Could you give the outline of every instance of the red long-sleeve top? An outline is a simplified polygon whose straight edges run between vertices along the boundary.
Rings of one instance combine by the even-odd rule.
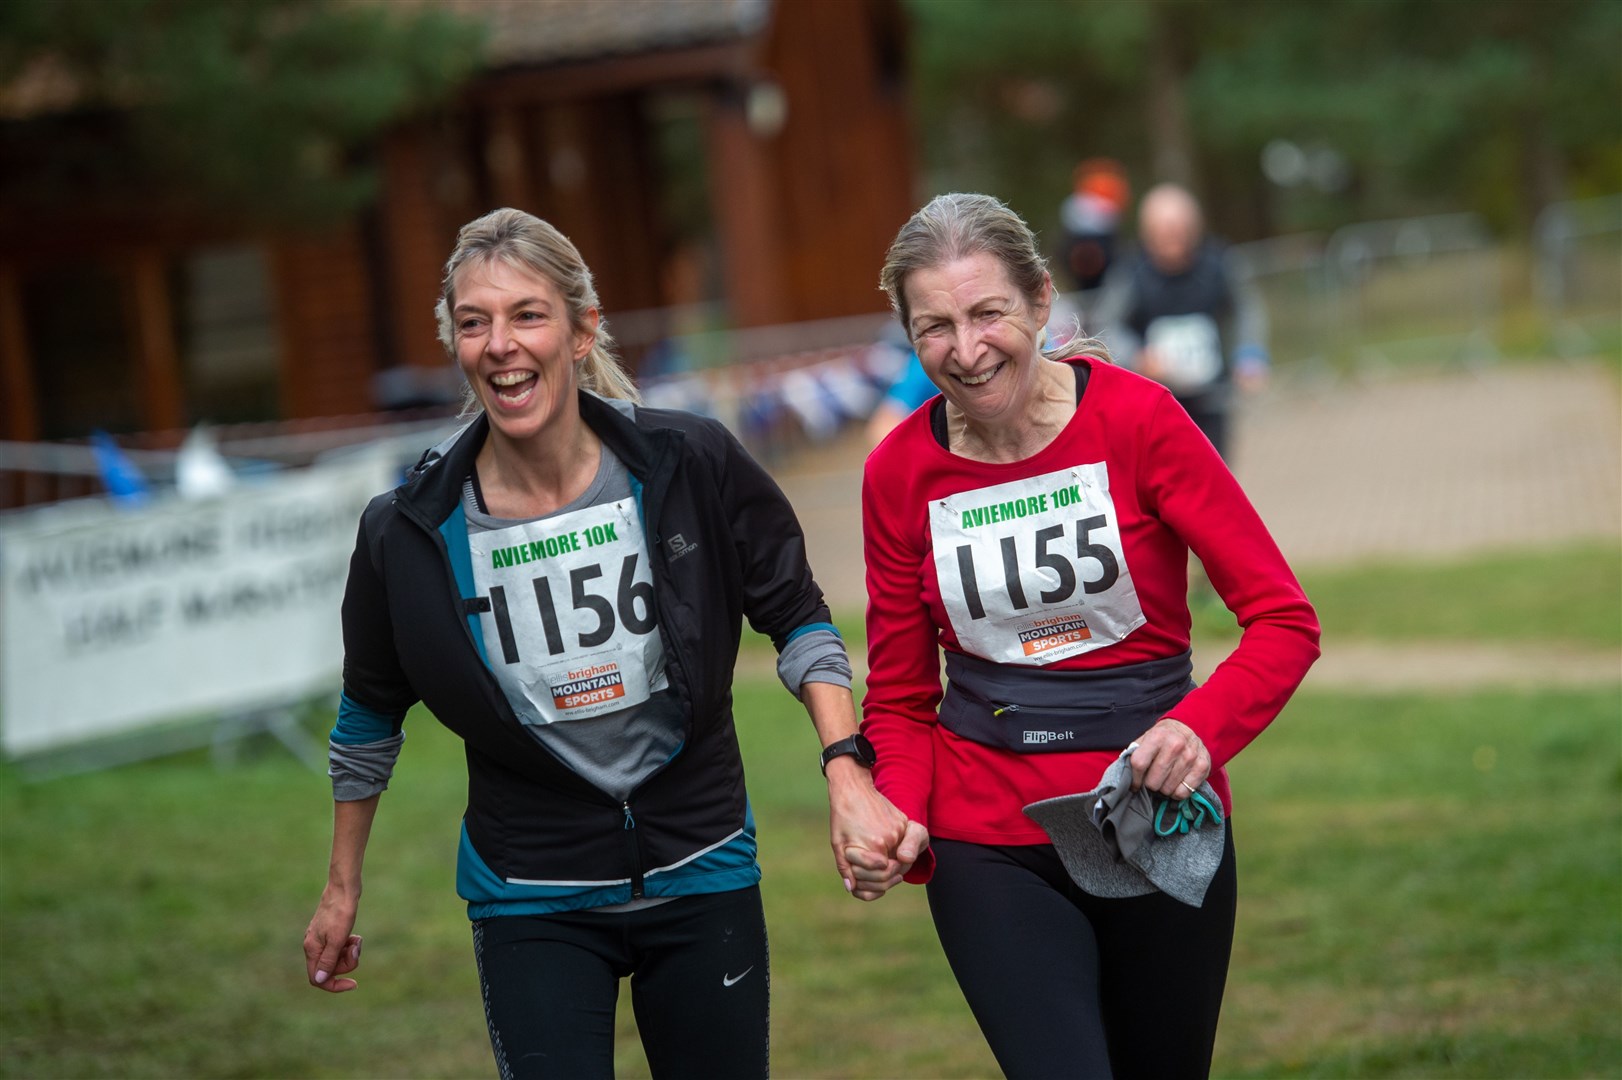
[[[1021,754],[963,739],[936,723],[942,690],[938,648],[984,654],[961,643],[952,611],[973,637],[963,591],[1000,598],[999,588],[1020,596],[1022,609],[1037,596],[1059,596],[1097,630],[1081,651],[1040,666],[1055,670],[1094,670],[1174,656],[1190,648],[1186,558],[1191,549],[1243,630],[1239,644],[1206,681],[1168,712],[1200,736],[1212,758],[1211,784],[1230,811],[1231,797],[1224,765],[1276,717],[1319,653],[1319,626],[1314,610],[1257,513],[1215,450],[1163,386],[1110,364],[1082,356],[1090,375],[1078,409],[1058,438],[1030,458],[1014,463],[984,463],[957,456],[939,445],[930,429],[927,403],[896,428],[866,461],[863,492],[869,667],[862,728],[877,749],[876,785],[899,809],[939,838],[998,845],[1048,843],[1048,836],[1021,811],[1031,801],[1092,790],[1120,750]],[[1032,532],[1039,523],[1064,518],[1050,502],[997,503],[1021,481],[1054,476],[1101,463],[1104,492],[1090,491],[1085,521]],[[1008,585],[994,558],[980,557],[977,576],[954,578],[944,600],[937,565],[956,575],[964,557],[955,534],[936,553],[931,524],[931,503],[943,528],[999,532],[1003,565],[1071,559],[1071,574],[1027,570],[1023,583]],[[1045,615],[1038,604],[1035,625],[1074,626],[1076,617]],[[926,854],[907,879],[926,882],[934,865]],[[1025,507],[1034,515],[1021,536]]]

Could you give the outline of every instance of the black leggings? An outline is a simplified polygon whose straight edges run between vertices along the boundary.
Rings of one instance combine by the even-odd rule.
[[[492,1046],[500,1077],[612,1078],[615,1010],[620,978],[630,977],[634,1012],[651,1071],[654,1077],[766,1077],[768,1070],[769,970],[765,924],[758,885],[742,890],[681,898],[627,913],[582,912],[492,918],[473,923],[474,944]]]
[[[1071,881],[1052,846],[990,846],[935,839],[936,869],[926,891],[944,952],[1001,1069],[1011,1078],[1100,1077],[1175,1079],[1208,1076],[1231,948],[1236,900],[1236,873],[1230,827],[1222,860],[1201,908],[1192,908],[1159,892],[1128,899],[1100,899],[1083,892]]]

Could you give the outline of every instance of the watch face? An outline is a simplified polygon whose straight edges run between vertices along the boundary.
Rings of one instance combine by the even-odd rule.
[[[855,749],[855,756],[867,766],[872,767],[876,762],[876,751],[866,736],[858,733],[852,736],[852,742]]]
[[[872,768],[876,761],[876,752],[870,741],[862,734],[856,733],[827,747],[822,754],[822,769],[825,775],[828,763],[838,757],[850,755],[868,768]]]

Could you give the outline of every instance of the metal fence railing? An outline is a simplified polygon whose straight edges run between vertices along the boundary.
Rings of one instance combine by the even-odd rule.
[[[1326,244],[1325,259],[1335,310],[1337,346],[1362,366],[1386,363],[1490,360],[1496,356],[1496,329],[1503,293],[1501,254],[1484,220],[1475,214],[1450,214],[1345,226],[1334,233]]]
[[[1283,375],[1341,377],[1379,367],[1481,363],[1498,357],[1506,315],[1539,329],[1545,349],[1567,358],[1622,347],[1622,195],[1553,204],[1538,217],[1533,234],[1531,298],[1513,288],[1512,260],[1522,257],[1494,239],[1482,218],[1472,214],[1452,214],[1351,225],[1328,236],[1292,235],[1234,246],[1235,267],[1266,308],[1276,369]]]
[[[1235,246],[1231,254],[1239,274],[1267,310],[1271,351],[1282,373],[1303,375],[1342,375],[1371,367],[1484,361],[1497,356],[1497,327],[1503,304],[1503,256],[1482,219],[1472,214],[1450,214],[1345,226],[1325,239],[1315,234],[1292,235]]]
[[[1335,341],[1334,305],[1331,282],[1325,271],[1323,234],[1303,232],[1237,245],[1230,250],[1230,260],[1238,277],[1265,311],[1268,348],[1276,364],[1293,374],[1328,372]]]
[[[211,429],[218,451],[235,474],[247,476],[287,468],[299,468],[358,447],[384,446],[403,472],[424,449],[453,431],[457,421],[444,415],[421,419],[392,421],[385,417],[361,417],[332,420],[233,425]],[[0,512],[106,494],[107,462],[92,445],[68,442],[0,442]],[[153,488],[173,487],[182,450],[149,448],[153,442],[178,441],[174,433],[129,436],[118,441],[117,454]]]
[[[1540,213],[1534,227],[1534,290],[1538,304],[1549,323],[1555,351],[1562,356],[1585,354],[1604,347],[1615,347],[1622,335],[1622,195],[1553,204]]]

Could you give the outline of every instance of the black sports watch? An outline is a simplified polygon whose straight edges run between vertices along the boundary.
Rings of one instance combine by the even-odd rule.
[[[827,765],[836,758],[847,755],[854,756],[859,763],[870,769],[876,764],[876,753],[870,741],[863,734],[857,733],[828,745],[822,752],[820,761],[822,773],[825,777]]]

